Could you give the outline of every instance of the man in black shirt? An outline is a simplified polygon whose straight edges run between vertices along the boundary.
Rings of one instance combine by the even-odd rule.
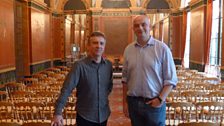
[[[56,102],[55,107],[55,111],[54,116],[52,120],[52,126],[62,126],[63,124],[62,110],[66,103],[67,99],[75,87],[77,90],[77,100],[76,107],[77,113],[76,122],[77,126],[106,126],[108,118],[110,114],[110,111],[108,97],[112,89],[113,84],[112,83],[112,63],[102,57],[106,44],[106,40],[104,34],[100,32],[93,32],[90,37],[87,44],[88,50],[88,56],[80,61],[75,62],[71,70],[66,78],[62,88],[61,93]]]

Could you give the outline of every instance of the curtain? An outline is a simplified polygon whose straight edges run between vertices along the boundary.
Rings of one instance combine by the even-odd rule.
[[[182,19],[183,24],[182,22],[182,38],[181,43],[182,41],[181,46],[181,62],[183,67],[184,65],[184,57],[186,42],[186,37],[187,23],[187,13],[184,9]]]
[[[204,55],[204,71],[207,72],[207,70],[209,63],[210,47],[211,36],[212,24],[212,16],[213,4],[213,0],[208,0],[207,3],[206,14],[206,18],[205,22],[206,24],[205,39]]]

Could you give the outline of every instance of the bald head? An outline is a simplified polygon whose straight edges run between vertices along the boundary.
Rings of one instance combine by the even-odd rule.
[[[147,15],[139,15],[135,17],[133,21],[134,22],[138,21],[139,20],[146,20],[144,21],[148,22],[148,24],[150,24],[150,20]]]
[[[150,23],[149,18],[145,15],[140,15],[136,17],[135,17],[133,21],[133,29],[135,34],[137,38],[137,41],[142,43],[146,43],[148,40],[150,36]]]

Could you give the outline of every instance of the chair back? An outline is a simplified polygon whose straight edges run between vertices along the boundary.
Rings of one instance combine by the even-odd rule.
[[[0,122],[0,126],[22,126],[18,123],[6,122]]]
[[[177,126],[220,126],[220,124],[219,123],[205,122],[189,122],[187,123],[181,123]]]
[[[28,122],[30,123],[25,123],[21,126],[51,126],[51,125],[50,121],[49,123],[45,122]]]

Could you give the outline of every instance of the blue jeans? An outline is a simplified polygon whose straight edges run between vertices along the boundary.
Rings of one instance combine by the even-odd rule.
[[[164,103],[160,108],[156,108],[151,106],[147,104],[146,105],[144,100],[143,102],[143,100],[129,97],[127,97],[128,106],[129,116],[130,117],[132,126],[165,126],[166,114],[166,104]]]

